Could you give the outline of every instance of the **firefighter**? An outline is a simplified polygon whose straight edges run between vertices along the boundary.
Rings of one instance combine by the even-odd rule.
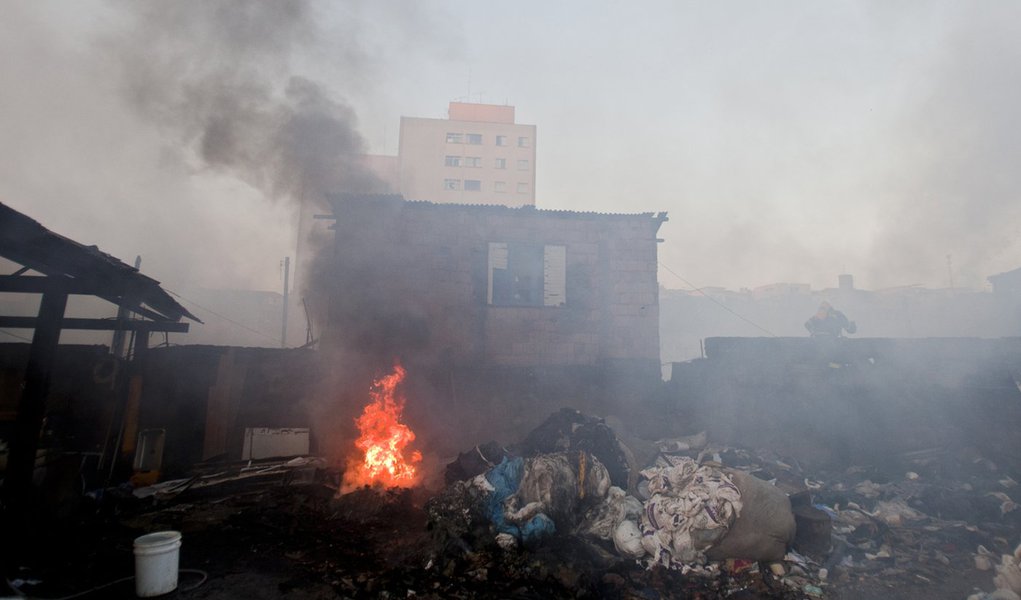
[[[837,310],[828,302],[824,301],[820,305],[818,311],[804,325],[812,337],[826,337],[833,338],[842,337],[844,331],[853,335],[856,331],[856,323],[848,319],[843,313]]]

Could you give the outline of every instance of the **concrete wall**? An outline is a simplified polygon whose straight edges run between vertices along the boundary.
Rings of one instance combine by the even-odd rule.
[[[465,121],[401,117],[399,149],[400,192],[408,199],[438,202],[519,206],[535,204],[536,129],[534,125],[494,122]],[[444,159],[448,156],[460,158],[460,166],[447,166]],[[464,189],[466,180],[481,182],[479,190]],[[468,143],[468,134],[482,135],[481,144]],[[462,142],[448,142],[447,133],[461,135]],[[444,183],[447,179],[459,182],[456,189],[446,189]],[[506,136],[506,145],[496,146],[496,136]],[[479,158],[479,166],[467,166],[470,158]],[[497,168],[496,159],[504,159],[505,167]],[[518,146],[518,138],[526,138],[526,145]],[[523,168],[519,167],[519,161],[527,161]]]
[[[924,451],[950,458],[970,457],[975,449],[1001,467],[1021,468],[1021,439],[1015,434],[1021,422],[1021,338],[842,339],[762,338],[711,338],[706,340],[707,359],[675,365],[670,385],[679,421],[691,431],[706,429],[712,440],[755,448],[768,448],[806,464],[867,464],[889,467],[892,475],[902,476],[910,453]]]
[[[474,103],[450,102],[448,109],[448,118],[455,121],[467,121],[514,124],[515,120],[515,107],[507,105],[498,105]]]
[[[565,365],[637,362],[659,365],[656,233],[661,220],[649,215],[609,215],[408,202],[392,197],[346,197],[336,199],[336,253],[331,268],[318,276],[331,287],[329,329],[324,335],[324,347],[340,347],[384,359],[395,357],[427,363],[480,364],[511,366]],[[563,307],[487,305],[489,242],[566,246],[566,303]]]
[[[896,290],[876,291],[834,289],[766,296],[754,292],[729,292],[721,290],[706,290],[712,299],[693,292],[661,290],[661,333],[663,358],[666,363],[701,357],[700,342],[709,337],[734,336],[738,337],[771,336],[808,337],[803,323],[815,313],[820,302],[827,300],[857,323],[857,333],[849,337],[925,338],[930,337],[970,337],[993,338],[1021,335],[1021,301],[1009,295],[965,290],[935,290],[910,287]]]

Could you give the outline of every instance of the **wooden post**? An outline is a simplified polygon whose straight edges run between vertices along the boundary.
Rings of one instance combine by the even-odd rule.
[[[142,394],[144,362],[148,352],[149,331],[140,331],[136,333],[132,360],[128,367],[129,374],[127,397],[124,414],[121,453],[123,458],[130,461],[136,449],[141,398]]]
[[[4,493],[11,509],[11,516],[15,518],[26,513],[31,504],[31,487],[40,433],[46,410],[46,404],[61,331],[61,324],[66,308],[67,294],[62,292],[47,292],[42,295],[36,328],[35,328],[24,378],[24,386],[18,410],[15,430],[11,445],[4,485]]]

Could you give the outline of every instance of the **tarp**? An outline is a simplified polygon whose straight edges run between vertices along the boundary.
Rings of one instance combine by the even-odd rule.
[[[556,532],[556,527],[552,519],[540,512],[529,518],[520,520],[516,523],[508,520],[505,510],[505,502],[517,492],[521,482],[524,468],[524,460],[520,458],[505,458],[500,463],[485,474],[486,480],[495,488],[488,500],[486,513],[498,533],[508,534],[525,543],[532,543]]]

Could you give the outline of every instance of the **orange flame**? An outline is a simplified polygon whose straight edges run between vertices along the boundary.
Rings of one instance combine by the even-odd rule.
[[[414,451],[406,461],[403,450],[416,438],[414,432],[406,425],[399,421],[406,401],[395,393],[398,386],[404,380],[405,370],[397,364],[392,373],[374,382],[370,395],[370,402],[356,421],[360,434],[354,445],[365,455],[361,460],[355,459],[350,461],[344,476],[342,489],[352,489],[359,486],[379,484],[388,487],[413,486],[417,479],[417,469],[415,465],[423,459],[420,451]]]

